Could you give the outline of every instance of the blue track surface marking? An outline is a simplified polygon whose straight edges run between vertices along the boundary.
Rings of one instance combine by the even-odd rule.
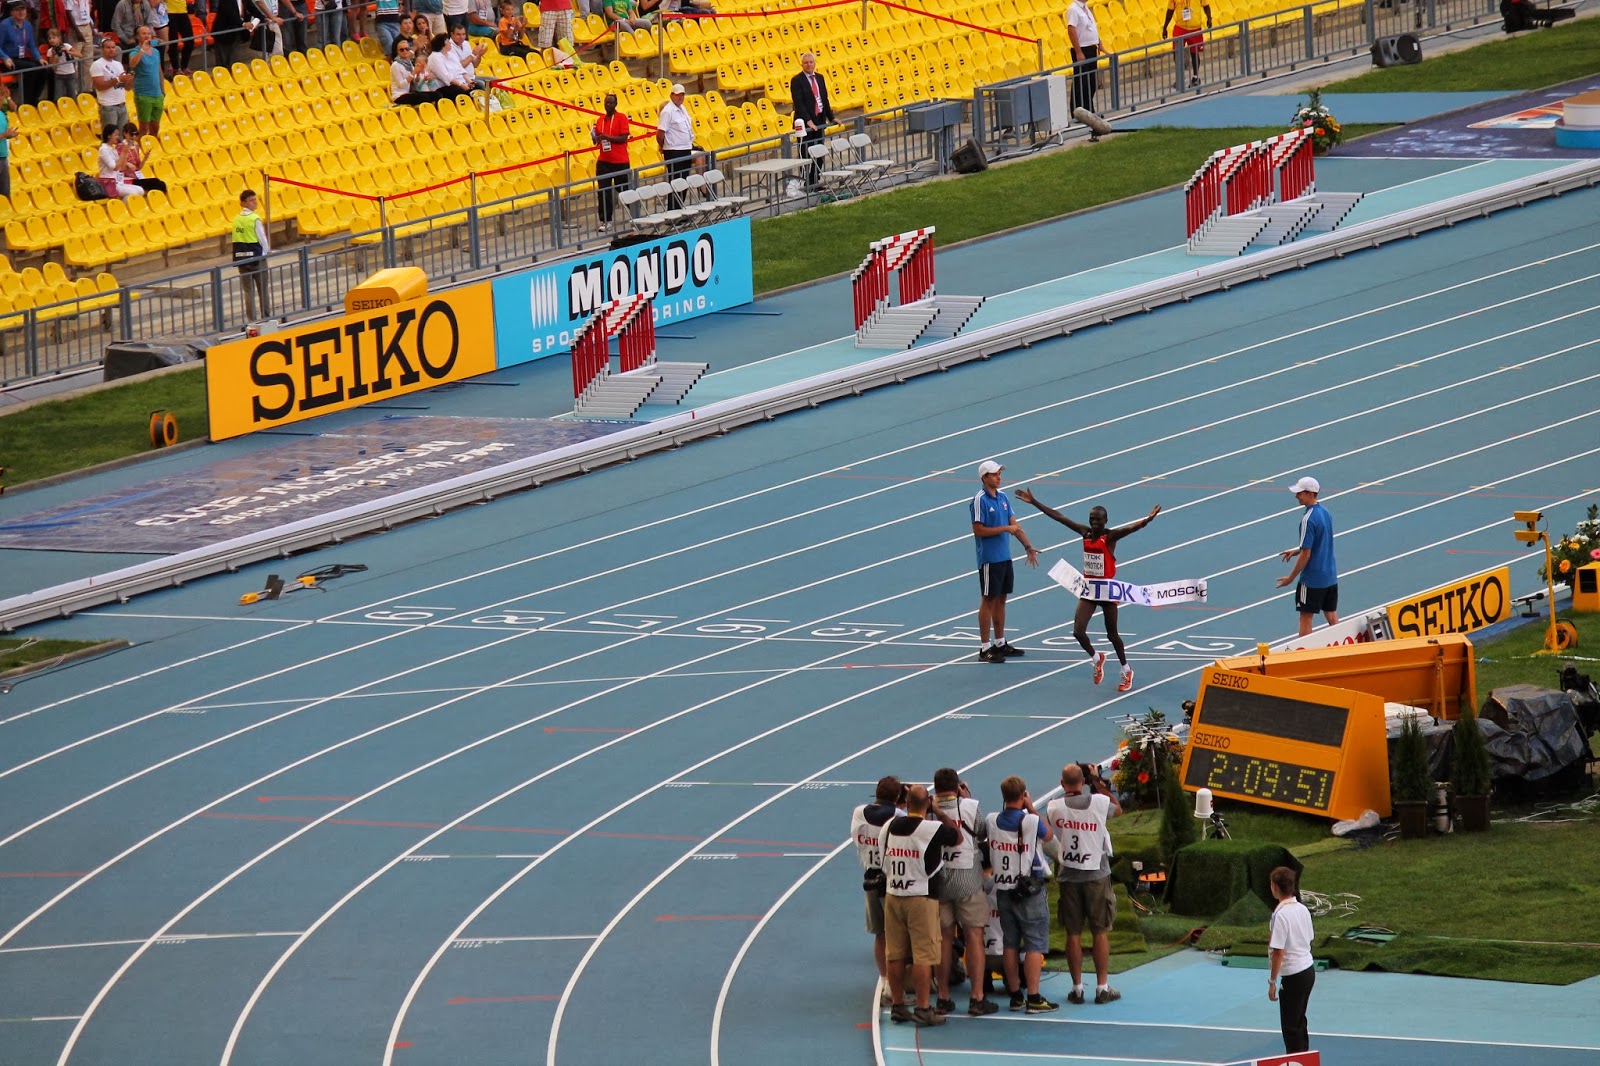
[[[1509,510],[1532,505],[1567,527],[1597,493],[1600,193],[1588,190],[1210,297],[297,558],[294,567],[366,563],[322,592],[239,607],[281,560],[37,627],[39,635],[132,637],[133,651],[28,681],[0,700],[0,1000],[17,1004],[0,1024],[0,1062],[302,1065],[622,1062],[769,1064],[871,1061],[870,943],[860,929],[859,870],[841,846],[848,811],[886,771],[921,780],[942,764],[963,767],[987,807],[1007,773],[1047,783],[1066,759],[1100,757],[1115,740],[1110,716],[1191,697],[1200,665],[1291,630],[1290,594],[1273,588],[1298,512],[1284,486],[1308,471],[1321,478],[1337,524],[1342,597],[1356,610],[1502,562],[1529,588],[1537,565],[1508,537]],[[1119,560],[1133,580],[1207,577],[1209,602],[1124,616],[1138,687],[1125,695],[1094,687],[1070,631],[1071,597],[1024,568],[1007,632],[1028,654],[1000,669],[974,659],[972,549],[962,507],[987,456],[1063,511],[1164,512]],[[1343,1061],[1399,1062],[1445,1045],[1463,1061],[1577,1062],[1594,1055],[1593,982],[1560,990],[1333,972],[1320,978],[1312,1027]],[[1090,1017],[1129,1052],[1211,1062],[1273,1050],[1275,1015],[1250,978],[1186,953],[1119,978],[1126,999]],[[1065,1009],[1054,1019],[960,1019],[919,1039],[923,1062],[975,1062],[1084,1049]],[[1023,520],[1048,557],[1076,558],[1076,539],[1031,513]],[[952,274],[1007,257],[1008,237],[956,250]],[[1408,159],[1383,179],[1430,179],[1460,165]],[[1161,215],[1123,255],[1160,251]],[[882,1032],[898,1063],[915,1053],[902,1026]],[[1520,1009],[1486,1020],[1471,1006],[1512,996]],[[1397,1006],[1421,996],[1441,1011],[1403,1016]]]

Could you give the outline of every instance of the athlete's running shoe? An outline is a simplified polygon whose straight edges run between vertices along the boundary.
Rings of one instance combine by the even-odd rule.
[[[1025,650],[1014,647],[1008,640],[995,645],[1004,657],[1020,657],[1025,655]]]
[[[1093,675],[1092,680],[1095,685],[1099,685],[1103,681],[1105,664],[1107,656],[1104,652],[1099,652],[1094,654],[1092,659],[1093,667]]]
[[[1123,692],[1129,691],[1133,686],[1133,671],[1131,666],[1124,666],[1121,673],[1120,681],[1118,687],[1118,691]]]

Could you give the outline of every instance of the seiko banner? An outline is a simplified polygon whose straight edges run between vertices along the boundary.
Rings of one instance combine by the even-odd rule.
[[[1386,611],[1394,636],[1403,638],[1453,633],[1469,633],[1510,617],[1512,612],[1509,567],[1501,567],[1387,606]]]
[[[605,302],[638,293],[652,296],[657,327],[750,303],[753,297],[750,222],[745,217],[498,278],[492,281],[500,367],[509,366],[569,351],[576,330]]]
[[[206,379],[211,440],[217,441],[370,403],[493,371],[496,367],[491,287],[485,282],[460,289],[214,347],[206,355]]]

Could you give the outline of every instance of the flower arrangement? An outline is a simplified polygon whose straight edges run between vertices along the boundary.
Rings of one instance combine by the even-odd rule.
[[[1110,764],[1112,772],[1111,785],[1127,806],[1152,806],[1158,801],[1161,786],[1169,767],[1175,771],[1183,756],[1183,742],[1171,729],[1161,711],[1152,708],[1145,716],[1123,719],[1124,738],[1119,742],[1118,749]]]
[[[1554,567],[1554,580],[1571,586],[1574,582],[1578,568],[1592,561],[1600,561],[1600,504],[1590,504],[1586,518],[1578,522],[1574,532],[1551,543],[1551,561]],[[1540,578],[1548,578],[1545,568],[1541,567]]]
[[[1321,89],[1314,89],[1309,92],[1308,102],[1297,110],[1291,122],[1291,128],[1309,128],[1312,132],[1313,149],[1316,154],[1324,154],[1342,142],[1342,126],[1323,103]]]

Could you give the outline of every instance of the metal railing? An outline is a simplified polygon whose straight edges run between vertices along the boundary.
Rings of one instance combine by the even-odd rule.
[[[251,315],[238,268],[221,263],[138,283],[92,298],[0,314],[0,385],[81,370],[100,363],[106,345],[118,339],[213,338],[239,333],[258,319],[297,320],[340,310],[344,293],[380,267],[419,265],[438,288],[576,253],[609,239],[600,229],[594,180],[582,179],[360,233],[340,234],[269,254],[264,263],[269,306]],[[1426,36],[1499,19],[1496,0],[1374,0],[1353,4],[1322,0],[1209,30],[1198,88],[1184,84],[1183,56],[1167,41],[1100,57],[1098,109],[1108,114],[1136,111],[1300,66],[1364,52],[1380,37],[1405,32]],[[1004,146],[993,117],[996,86],[987,84],[962,103],[962,124],[933,134],[913,129],[905,107],[863,115],[847,123],[872,134],[874,157],[893,159],[899,181],[947,170],[950,138],[970,132],[985,147]],[[739,172],[745,162],[797,154],[793,138],[777,135],[709,154],[736,192],[751,198],[750,210],[778,210],[775,182]],[[640,180],[658,180],[659,164],[637,171]],[[1073,68],[1059,67],[1041,73],[1064,74]],[[218,257],[226,251],[218,237]]]

